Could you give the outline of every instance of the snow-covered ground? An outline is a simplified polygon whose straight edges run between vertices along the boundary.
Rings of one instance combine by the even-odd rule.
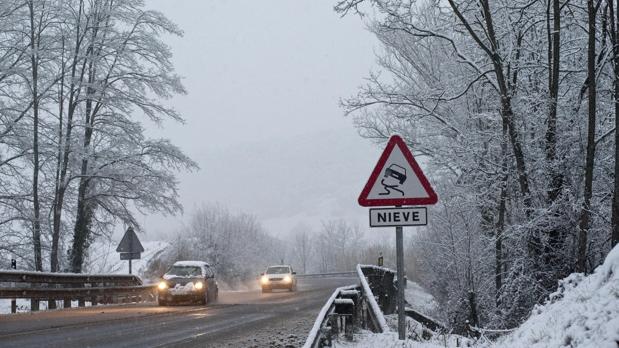
[[[117,242],[98,242],[91,246],[91,254],[85,266],[88,273],[99,274],[128,274],[128,261],[124,260],[121,261],[119,255],[116,251]],[[141,259],[137,260],[132,260],[132,273],[141,276],[146,269],[149,262],[154,258],[161,254],[169,245],[167,242],[155,241],[149,242],[141,242],[145,250],[141,255]],[[17,299],[17,312],[29,312],[30,306],[30,300],[26,299]],[[5,314],[10,313],[11,305],[11,300],[0,299],[0,314]],[[40,301],[40,310],[47,310],[47,301]],[[77,301],[73,301],[73,306],[77,307]],[[87,307],[90,302],[86,302]]]
[[[366,331],[356,335],[353,342],[338,342],[338,346],[363,348],[368,347],[385,347],[430,348],[464,346],[483,348],[568,348],[619,348],[619,245],[609,253],[603,264],[596,269],[594,273],[588,276],[581,274],[573,274],[562,281],[559,290],[553,294],[545,304],[535,308],[529,318],[513,332],[493,342],[482,337],[476,343],[465,338],[452,335],[434,337],[430,340],[422,342],[412,340],[398,341],[395,325],[397,321],[394,316],[385,316],[391,331],[381,334],[376,334]],[[424,291],[409,282],[406,297],[413,308],[426,308],[431,311],[434,300],[429,296],[424,298]],[[409,333],[416,335],[418,328],[412,320],[408,318]]]
[[[616,246],[609,254],[603,264],[596,269],[594,273],[586,277],[581,274],[573,274],[562,281],[559,291],[553,294],[545,305],[535,308],[530,318],[526,321],[512,333],[491,346],[512,348],[576,347],[615,348],[619,347],[619,299],[619,246]]]
[[[420,342],[411,340],[399,341],[397,332],[389,332],[381,334],[377,334],[367,331],[365,331],[360,334],[355,336],[355,340],[351,342],[338,342],[337,347],[373,348],[377,347],[390,348],[443,348],[446,346],[427,342]]]
[[[411,308],[419,312],[429,316],[436,316],[438,308],[438,304],[432,295],[429,293],[417,283],[411,281],[407,281],[407,285],[405,289],[405,297]]]
[[[129,261],[120,259],[119,253],[115,252],[118,242],[99,242],[92,245],[91,249],[91,253],[86,265],[87,272],[95,274],[129,274]],[[147,242],[141,242],[145,250],[141,255],[141,259],[137,260],[132,260],[132,273],[141,276],[146,269],[149,262],[154,258],[160,255],[169,245],[169,243],[160,241],[151,241]]]
[[[390,331],[381,334],[373,333],[369,331],[363,331],[356,335],[355,333],[353,342],[347,342],[342,339],[337,343],[336,347],[344,347],[367,348],[371,347],[392,348],[427,348],[466,347],[470,346],[474,343],[466,338],[455,335],[437,335],[427,339],[423,339],[423,329],[421,324],[407,317],[407,336],[409,339],[402,341],[398,339],[397,326],[397,314],[393,314],[385,316]]]
[[[17,313],[23,313],[30,312],[30,300],[26,299],[17,299],[16,301],[17,309]],[[0,314],[10,314],[11,305],[10,304],[11,300],[0,299]],[[39,305],[39,309],[42,311],[48,309],[48,301],[40,301]],[[57,307],[58,309],[62,308],[62,301],[57,301]],[[78,307],[78,301],[72,301],[72,307]],[[91,306],[90,302],[86,302],[85,304],[86,308]]]
[[[535,308],[528,320],[514,331],[493,342],[483,337],[476,341],[456,335],[435,335],[426,341],[422,337],[422,325],[407,317],[407,332],[409,339],[402,341],[398,340],[396,315],[385,316],[389,330],[381,335],[366,331],[355,334],[352,343],[340,338],[337,343],[337,347],[356,347],[360,348],[371,347],[415,347],[424,348],[451,347],[504,348],[537,348],[564,347],[574,348],[578,347],[589,348],[619,348],[619,245],[611,251],[602,265],[591,275],[573,274],[562,281],[558,291],[552,295],[546,303]],[[428,316],[438,316],[438,305],[433,296],[416,283],[409,281],[404,295],[411,308]]]

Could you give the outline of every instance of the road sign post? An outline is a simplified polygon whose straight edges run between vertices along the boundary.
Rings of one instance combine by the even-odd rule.
[[[405,287],[404,282],[404,268],[403,245],[403,227],[397,225],[396,230],[396,248],[397,270],[397,300],[398,322],[398,335],[400,340],[405,340],[406,330],[405,310],[404,287]]]
[[[17,308],[16,303],[16,299],[11,299],[11,313],[16,313]],[[14,271],[16,268],[16,259],[11,259],[11,267]],[[13,283],[12,286],[13,288],[15,285],[15,283]]]
[[[406,336],[405,305],[404,293],[406,278],[404,274],[403,226],[422,226],[427,224],[427,209],[423,207],[410,207],[410,205],[432,205],[437,203],[438,197],[405,143],[399,136],[395,135],[389,139],[386,147],[378,161],[358,199],[359,204],[366,207],[391,206],[391,208],[370,209],[369,213],[370,227],[395,227],[396,235],[397,291],[398,335],[400,340],[404,340]]]

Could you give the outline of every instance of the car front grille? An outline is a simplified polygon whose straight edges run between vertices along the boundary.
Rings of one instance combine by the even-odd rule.
[[[270,281],[280,281],[284,278],[270,278]]]

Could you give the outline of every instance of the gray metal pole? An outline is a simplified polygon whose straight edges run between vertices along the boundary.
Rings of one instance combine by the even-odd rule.
[[[132,274],[132,262],[131,255],[130,253],[129,264],[129,274]]]
[[[404,340],[406,335],[405,307],[404,292],[405,285],[404,284],[404,267],[403,244],[403,228],[399,225],[396,229],[396,245],[397,267],[397,299],[398,321],[398,335],[400,340]]]
[[[17,308],[16,305],[16,299],[11,299],[11,313],[16,313]],[[15,270],[16,268],[16,259],[11,259],[11,268]],[[11,286],[14,287],[15,287],[15,283],[12,283]]]

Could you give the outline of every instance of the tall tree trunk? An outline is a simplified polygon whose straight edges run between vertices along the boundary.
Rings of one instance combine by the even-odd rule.
[[[507,125],[503,122],[503,138],[501,146],[501,150],[503,161],[502,160],[504,174],[502,180],[498,211],[498,219],[496,227],[495,246],[495,286],[496,290],[495,295],[495,302],[498,307],[500,304],[500,297],[502,285],[503,263],[503,245],[502,243],[505,224],[506,204],[507,196],[508,168],[507,157],[507,144],[508,140],[507,131]]]
[[[561,194],[564,178],[556,157],[557,136],[556,138],[557,126],[557,111],[559,87],[560,57],[560,35],[561,25],[560,0],[552,0],[552,21],[553,23],[552,30],[550,24],[551,19],[550,11],[551,3],[549,2],[547,14],[548,48],[548,53],[549,75],[548,82],[549,94],[548,123],[546,133],[546,142],[545,146],[546,154],[546,160],[548,168],[547,174],[549,179],[547,191],[547,202],[552,212],[553,216],[558,217],[561,213],[553,205]],[[544,248],[544,255],[547,268],[550,267],[549,271],[552,272],[561,261],[559,256],[559,252],[562,248],[563,237],[558,226],[551,226],[547,232],[548,240]],[[555,288],[557,275],[556,276],[546,277],[547,281],[544,285],[547,289]]]
[[[88,190],[88,180],[84,179],[79,185],[78,194],[78,204],[76,220],[74,230],[74,235],[70,257],[71,267],[71,271],[75,273],[81,273],[86,249],[88,248],[88,241],[92,214],[93,210],[86,198],[86,194]]]
[[[583,203],[579,226],[576,271],[581,272],[585,272],[586,268],[588,231],[590,226],[592,187],[594,166],[595,146],[596,110],[596,51],[596,8],[593,0],[587,0],[588,24],[588,48],[587,53],[588,79],[588,120],[587,143],[585,163],[585,173]]]
[[[507,124],[509,137],[515,159],[519,185],[523,196],[523,203],[525,207],[525,212],[527,216],[531,216],[532,201],[529,186],[529,180],[523,151],[514,119],[514,115],[511,103],[511,92],[509,89],[509,84],[505,75],[503,62],[498,51],[499,47],[494,28],[491,11],[487,0],[480,0],[482,8],[482,13],[486,26],[484,29],[487,34],[490,44],[490,48],[481,40],[471,25],[459,9],[453,0],[448,0],[450,6],[469,34],[490,59],[493,65],[499,91],[500,103],[500,114],[503,121]]]
[[[546,159],[549,166],[550,185],[548,191],[548,200],[550,204],[554,203],[561,191],[563,177],[560,171],[556,166],[556,142],[557,111],[559,84],[560,52],[560,0],[552,0],[553,14],[553,26],[552,31],[548,33],[549,39],[549,103],[548,124],[546,134]],[[550,20],[548,17],[548,30],[550,30]]]
[[[64,62],[65,41],[63,36],[62,41],[61,76],[60,87],[58,98],[59,110],[58,116],[59,120],[58,135],[58,142],[56,158],[55,191],[53,206],[53,218],[52,241],[50,256],[50,272],[57,272],[59,267],[58,252],[58,248],[60,233],[60,223],[62,207],[62,203],[59,196],[63,185],[61,181],[62,151],[63,128],[64,110]],[[58,223],[58,229],[56,226]]]
[[[34,263],[36,271],[42,271],[41,233],[40,212],[39,185],[38,186],[40,165],[39,160],[39,106],[38,83],[38,65],[39,61],[38,56],[38,35],[36,34],[35,21],[34,4],[31,0],[28,4],[30,17],[30,47],[31,51],[30,60],[31,60],[33,111],[33,179],[32,183],[33,207],[33,229],[32,233],[34,253]]]
[[[53,214],[51,264],[51,271],[55,272],[59,270],[58,250],[59,244],[63,205],[67,186],[67,173],[69,162],[69,157],[71,150],[71,141],[73,126],[73,120],[78,103],[80,87],[76,85],[77,81],[83,81],[86,65],[86,60],[83,60],[83,64],[78,76],[77,68],[80,61],[79,57],[81,44],[86,34],[86,28],[82,34],[80,31],[84,4],[81,0],[79,6],[75,42],[75,47],[72,58],[66,126],[63,148],[59,148],[62,142],[59,137],[58,162],[58,168],[55,192],[53,206]],[[63,67],[61,86],[60,109],[60,119],[62,123],[63,106],[64,74],[64,65]],[[93,49],[90,45],[86,53],[88,54]],[[59,158],[62,153],[62,159]]]
[[[615,143],[614,188],[612,204],[611,247],[612,248],[619,243],[619,0],[617,7],[614,8],[612,0],[609,1],[611,32],[613,43],[614,73],[615,125]]]
[[[35,28],[35,21],[34,4],[32,0],[28,2],[30,25],[30,56],[32,80],[31,85],[32,91],[33,123],[33,141],[32,145],[33,157],[33,178],[32,182],[33,216],[32,234],[35,270],[42,271],[41,229],[40,216],[39,179],[40,164],[39,161],[39,112],[38,77],[39,51],[38,53],[40,34],[39,29]],[[39,311],[39,301],[31,298],[31,311]]]
[[[504,66],[498,52],[499,47],[494,28],[491,11],[487,0],[482,0],[481,3],[484,17],[491,45],[491,56],[501,96],[501,114],[505,122],[507,122],[508,132],[516,162],[520,187],[523,195],[523,201],[527,215],[530,215],[530,210],[532,205],[528,177],[524,155],[514,120],[514,115],[511,103],[511,93],[508,87],[508,83],[504,73]]]
[[[90,236],[90,229],[94,208],[89,200],[87,196],[90,184],[90,178],[88,178],[88,171],[89,158],[91,151],[91,142],[94,129],[93,96],[95,91],[92,86],[95,80],[96,73],[94,63],[89,63],[88,83],[85,106],[85,126],[83,142],[82,161],[80,173],[80,181],[78,191],[77,213],[74,231],[71,260],[72,271],[76,273],[81,273],[86,249],[88,248],[88,240]]]
[[[64,104],[64,54],[65,42],[63,36],[62,41],[61,76],[60,85],[60,89],[58,97],[59,110],[58,117],[59,121],[58,134],[58,142],[56,158],[55,189],[55,193],[53,205],[53,217],[52,244],[50,254],[50,272],[58,272],[58,249],[60,229],[56,230],[56,222],[60,220],[61,205],[58,204],[58,195],[61,183],[60,182],[60,169],[61,163],[63,130]],[[48,300],[48,309],[56,309],[56,300]]]

